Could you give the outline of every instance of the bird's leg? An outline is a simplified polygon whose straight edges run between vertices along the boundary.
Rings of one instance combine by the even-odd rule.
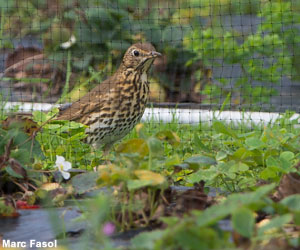
[[[108,155],[113,144],[114,143],[108,143],[106,144],[105,144],[103,148],[101,149],[103,149],[103,153],[104,161],[106,164],[111,164],[110,160],[109,159],[105,159]]]
[[[107,156],[108,155],[113,144],[114,143],[108,143],[104,145],[103,150],[103,156]]]

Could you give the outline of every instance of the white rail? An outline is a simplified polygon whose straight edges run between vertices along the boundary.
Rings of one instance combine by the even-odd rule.
[[[207,110],[195,109],[154,108],[146,108],[145,112],[142,118],[143,122],[151,121],[152,119],[156,122],[163,122],[168,123],[174,121],[184,124],[197,124],[200,122],[211,122],[215,118],[220,121],[238,123],[243,122],[250,125],[252,123],[259,125],[266,125],[273,122],[277,119],[281,117],[282,114],[278,113],[258,112],[250,112],[228,111],[223,111],[223,112]],[[19,112],[31,112],[36,110],[43,111],[49,111],[53,107],[60,107],[57,105],[46,103],[29,103],[13,102],[9,102],[5,104],[5,109],[11,109],[18,105],[19,109]],[[299,114],[294,114],[290,119],[299,119]]]

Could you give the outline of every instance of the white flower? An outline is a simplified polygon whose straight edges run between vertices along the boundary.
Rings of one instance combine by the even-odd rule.
[[[73,167],[72,166],[70,162],[66,161],[64,157],[62,156],[58,156],[57,154],[56,159],[55,167],[58,168],[58,169],[62,175],[65,180],[66,178],[66,180],[70,178],[70,173],[67,171],[69,170]]]
[[[76,37],[73,35],[71,35],[70,39],[68,41],[61,44],[60,45],[61,48],[66,49],[70,48],[72,45],[76,43]]]

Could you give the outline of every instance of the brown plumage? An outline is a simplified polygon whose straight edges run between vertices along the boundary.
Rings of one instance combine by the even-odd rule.
[[[161,56],[150,43],[136,43],[127,50],[124,56],[121,64],[116,72],[110,77],[101,83],[79,100],[66,109],[61,111],[57,119],[75,121],[89,126],[86,132],[88,136],[86,141],[91,144],[97,147],[104,146],[106,150],[114,143],[122,138],[131,131],[134,126],[139,122],[144,112],[148,97],[149,89],[149,84],[147,78],[147,74],[155,58]]]

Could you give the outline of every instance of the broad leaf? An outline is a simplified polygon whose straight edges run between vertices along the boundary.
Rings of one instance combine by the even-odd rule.
[[[98,177],[99,177],[99,173],[93,172],[89,172],[87,173],[79,174],[73,177],[71,181],[72,185],[74,188],[77,194],[82,194],[86,192],[91,190],[97,186],[96,182]]]
[[[142,157],[143,157],[149,154],[149,148],[146,141],[144,139],[140,139],[136,138],[138,139],[132,139],[122,143],[122,145],[121,143],[117,149],[118,154],[119,153],[127,153],[132,154],[137,153]]]
[[[156,134],[156,137],[161,140],[164,140],[168,142],[172,145],[177,146],[180,144],[180,139],[177,134],[172,131],[168,130],[164,131],[161,131]]]
[[[276,228],[280,228],[292,220],[292,215],[290,214],[284,214],[286,215],[278,216],[276,217],[267,222],[268,223],[262,226],[258,229],[258,235],[260,235],[269,230],[276,229]]]
[[[260,149],[266,146],[265,143],[263,143],[260,139],[253,137],[249,138],[248,137],[245,141],[245,143],[249,148],[249,150]]]
[[[129,191],[135,190],[144,187],[151,185],[153,183],[152,180],[129,180],[127,183],[127,187]]]
[[[138,170],[134,171],[134,173],[138,178],[140,180],[147,181],[151,181],[151,185],[155,186],[156,185],[160,185],[164,183],[165,181],[165,179],[163,175],[147,170]]]
[[[230,128],[223,123],[219,121],[215,121],[213,124],[213,127],[217,132],[228,135],[235,138],[238,138],[237,134]]]
[[[291,195],[287,197],[280,201],[280,203],[286,206],[289,210],[294,211],[300,212],[300,194],[294,194],[296,195]]]
[[[195,167],[208,166],[216,164],[216,160],[210,157],[206,156],[201,156],[201,155],[199,156],[193,156],[185,160],[184,162],[189,164],[191,167]]]
[[[238,209],[233,213],[232,218],[232,223],[234,230],[243,236],[249,238],[253,235],[253,232],[255,223],[255,219],[252,211],[249,209],[245,207],[243,207]]]

